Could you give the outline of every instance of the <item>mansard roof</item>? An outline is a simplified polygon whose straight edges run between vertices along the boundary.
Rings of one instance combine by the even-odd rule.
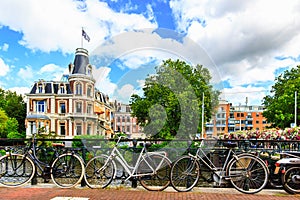
[[[32,88],[30,92],[30,94],[34,94],[39,93],[37,89],[38,89],[38,85],[42,84],[44,88],[44,94],[58,94],[61,84],[65,85],[65,94],[72,94],[71,88],[69,83],[61,82],[56,82],[52,81],[48,82],[44,82],[38,81],[40,82],[35,82],[35,83]]]
[[[81,48],[77,48],[76,50],[74,62],[74,67],[72,73],[73,74],[87,74],[87,67],[89,64],[89,60],[88,51],[85,49]]]

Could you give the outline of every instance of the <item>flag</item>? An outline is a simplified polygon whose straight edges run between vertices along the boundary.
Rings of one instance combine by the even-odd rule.
[[[82,35],[86,41],[87,40],[89,43],[90,39],[90,38],[84,30],[82,28]]]

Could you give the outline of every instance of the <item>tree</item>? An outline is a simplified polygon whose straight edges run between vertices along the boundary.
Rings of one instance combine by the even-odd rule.
[[[5,112],[5,111],[0,108],[0,137],[2,138],[6,138],[6,129],[8,118]]]
[[[209,83],[211,77],[209,70],[200,65],[191,66],[184,62],[179,60],[174,61],[170,60],[163,61],[162,65],[156,67],[156,74],[147,77],[145,81],[145,85],[143,89],[144,93],[143,97],[136,94],[131,96],[131,100],[132,116],[137,117],[139,125],[143,126],[145,134],[152,138],[163,138],[167,139],[176,137],[179,138],[188,138],[195,135],[197,132],[201,132],[202,125],[201,121],[202,99],[203,93],[205,97],[204,105],[205,109],[204,121],[209,120],[212,115],[213,105],[217,104],[213,101],[218,99],[219,92],[213,90],[213,87]]]
[[[25,103],[23,98],[22,95],[17,95],[16,92],[6,91],[0,88],[0,108],[2,108],[4,110],[8,117],[13,118],[15,118],[18,122],[18,126],[17,130],[18,132],[23,134],[24,131],[25,133],[25,127],[26,107],[26,103]]]
[[[295,67],[290,70],[286,70],[280,75],[275,79],[275,83],[272,87],[271,94],[264,97],[263,100],[263,104],[266,109],[263,113],[263,116],[267,118],[268,122],[272,124],[272,127],[278,127],[283,129],[290,126],[290,124],[294,122],[295,104],[295,91],[300,92],[300,66]],[[299,125],[299,118],[297,115],[297,124]],[[298,109],[300,104],[298,104],[297,107]]]

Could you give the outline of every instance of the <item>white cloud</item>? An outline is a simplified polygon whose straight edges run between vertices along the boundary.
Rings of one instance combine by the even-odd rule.
[[[134,86],[130,84],[125,84],[125,85],[121,87],[121,88],[117,90],[118,100],[124,102],[129,102],[130,97],[134,92]]]
[[[0,45],[0,50],[4,51],[8,51],[9,45],[10,44],[4,43],[2,47]]]
[[[10,67],[6,64],[5,63],[3,60],[3,59],[0,58],[0,76],[6,76],[6,74],[10,71]]]
[[[237,91],[244,90],[244,96],[239,92],[235,97],[231,96],[230,99],[234,100],[243,98],[247,95],[252,97],[252,99],[260,98],[264,95],[256,95],[251,89],[261,91],[261,85],[270,81],[274,81],[275,77],[274,71],[279,68],[295,66],[299,61],[291,60],[278,60],[274,57],[281,56],[292,56],[296,59],[300,54],[298,48],[300,41],[300,20],[296,20],[300,18],[300,2],[295,0],[287,1],[282,0],[274,1],[265,0],[239,1],[240,2],[224,0],[218,1],[204,0],[200,1],[196,0],[185,1],[179,0],[169,2],[174,16],[177,20],[177,29],[186,33],[188,37],[195,41],[205,49],[216,65],[223,80],[228,80],[231,87],[230,91]],[[261,83],[259,87],[250,88],[246,85],[254,85],[258,82]],[[267,83],[264,89],[266,95]],[[247,90],[250,93],[246,94]]]
[[[15,92],[20,95],[26,95],[24,94],[29,93],[31,88],[25,87],[12,87],[14,88],[9,88],[9,90]]]
[[[106,94],[111,97],[116,89],[117,87],[117,85],[111,82],[110,77],[109,79],[109,74],[111,70],[111,68],[105,67],[99,67],[98,69],[94,68],[93,71],[93,76],[96,81],[96,85],[95,85],[97,89],[98,89],[105,94]]]
[[[67,67],[61,67],[52,63],[50,64],[45,65],[39,70],[38,75],[39,73],[39,77],[43,77],[43,79],[48,80],[53,80],[57,81],[61,79],[62,75],[68,73],[68,71]]]
[[[34,73],[32,67],[28,66],[24,67],[26,68],[20,68],[20,69],[17,74],[18,74],[18,77],[24,80],[30,80],[34,77]]]
[[[128,30],[144,28],[152,28],[157,26],[155,22],[151,22],[142,15],[134,14],[118,13],[109,8],[106,3],[95,0],[87,0],[83,2],[68,0],[61,1],[61,0],[38,1],[32,0],[20,1],[16,0],[0,1],[0,25],[7,25],[10,29],[23,33],[22,40],[18,42],[31,50],[40,50],[46,52],[59,50],[65,53],[73,53],[76,48],[81,44],[81,28],[84,27],[87,33],[91,37],[91,42],[83,41],[84,47],[91,49],[95,48],[100,42],[104,41],[104,38]],[[18,13],[16,16],[10,13]]]

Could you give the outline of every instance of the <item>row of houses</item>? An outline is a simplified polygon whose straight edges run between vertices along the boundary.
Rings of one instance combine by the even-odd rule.
[[[130,138],[141,138],[145,137],[142,129],[138,124],[136,119],[131,116],[131,110],[130,106],[116,101],[111,102],[108,96],[98,90],[95,86],[96,81],[93,77],[93,68],[89,62],[89,58],[88,51],[83,48],[77,48],[75,54],[74,62],[68,65],[69,74],[63,76],[60,81],[53,81],[39,80],[34,83],[30,91],[26,96],[28,101],[27,106],[27,114],[25,122],[26,128],[26,136],[30,137],[32,133],[43,132],[49,133],[52,132],[63,138],[72,138],[78,135],[102,135],[108,138],[113,137],[115,133],[120,131],[128,134]],[[266,121],[261,114],[263,109],[260,107],[250,109],[250,106],[237,108],[226,102],[221,102],[216,114],[212,119],[212,121],[206,124],[206,137],[212,137],[221,134],[242,129],[243,130],[251,128],[262,129],[267,125]]]

